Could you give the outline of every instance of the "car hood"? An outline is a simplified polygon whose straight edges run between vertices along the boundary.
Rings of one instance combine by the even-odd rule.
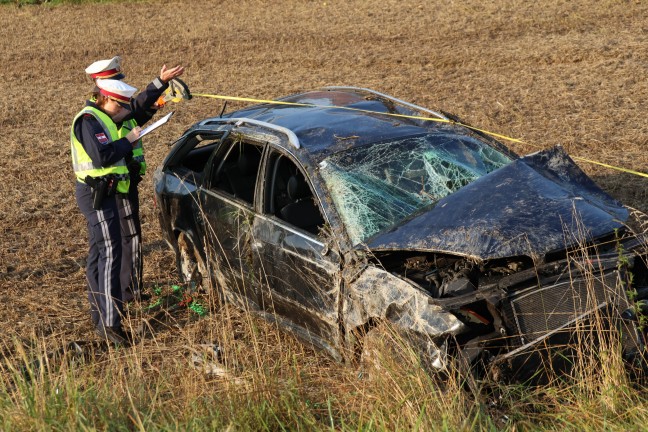
[[[431,208],[394,227],[373,236],[366,244],[371,251],[414,250],[447,253],[484,260],[523,255],[541,257],[547,253],[610,233],[621,226],[628,217],[628,212],[623,206],[600,189],[569,157],[561,147],[557,146],[521,158],[481,178],[439,201]]]

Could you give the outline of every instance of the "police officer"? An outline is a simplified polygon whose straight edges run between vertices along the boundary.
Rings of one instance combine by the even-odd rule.
[[[146,172],[146,164],[142,142],[139,139],[133,148],[132,154],[125,156],[130,175],[130,188],[127,196],[117,198],[122,234],[122,267],[121,276],[122,298],[124,302],[142,299],[142,278],[143,268],[141,224],[139,210],[139,194],[137,186]],[[156,78],[130,102],[130,111],[124,111],[114,119],[120,134],[123,136],[138,126],[142,126],[151,119],[159,107],[156,102],[168,87],[168,82],[172,79],[179,76],[185,71],[180,65],[168,70],[165,65],[161,69],[160,76]],[[121,68],[121,58],[117,56],[110,59],[97,61],[88,66],[85,70],[89,77],[97,83],[103,79],[116,79],[121,80],[125,77]]]
[[[127,344],[129,339],[121,326],[122,304],[120,276],[122,253],[122,239],[117,198],[127,196],[130,186],[130,177],[125,157],[130,154],[138,141],[141,130],[138,126],[125,134],[117,126],[114,120],[128,111],[131,98],[136,89],[119,80],[106,79],[98,82],[95,93],[73,120],[71,130],[71,152],[73,167],[76,177],[76,201],[87,222],[89,238],[89,252],[86,269],[91,316],[96,332],[102,337],[116,344]]]

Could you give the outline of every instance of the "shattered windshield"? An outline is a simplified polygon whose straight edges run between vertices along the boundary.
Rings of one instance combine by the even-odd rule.
[[[382,230],[393,226],[422,208],[434,203],[474,181],[480,177],[509,163],[510,157],[469,136],[438,132],[426,135],[367,145],[339,152],[325,159],[320,165],[320,171],[354,244],[360,243]]]

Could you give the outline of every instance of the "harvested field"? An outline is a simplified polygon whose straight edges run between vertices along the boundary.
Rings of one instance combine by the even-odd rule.
[[[141,89],[158,74],[162,64],[186,66],[183,78],[194,92],[267,99],[329,85],[347,85],[370,88],[422,106],[454,113],[473,126],[524,141],[506,143],[520,155],[561,143],[571,155],[648,173],[648,79],[648,3],[624,0],[531,2],[517,0],[425,2],[407,0],[254,2],[158,1],[18,6],[11,4],[0,5],[0,132],[0,171],[5,175],[0,185],[0,289],[5,299],[0,305],[0,340],[39,338],[54,343],[93,338],[87,307],[84,266],[87,249],[85,222],[74,201],[74,176],[70,164],[69,126],[92,87],[83,70],[94,60],[122,55],[127,82]],[[168,286],[178,282],[174,256],[162,240],[153,207],[150,173],[140,186],[143,224],[146,286]],[[174,120],[144,141],[150,172],[161,163],[172,141],[194,122],[222,111],[223,101],[197,98],[176,106]],[[616,199],[648,213],[648,178],[582,162],[578,164]],[[159,328],[155,342],[173,355],[189,334],[198,341],[207,331],[202,323],[192,323],[178,333],[173,326]],[[307,351],[308,364],[328,365],[327,358]],[[240,102],[229,102],[227,111],[246,105]],[[331,377],[320,377],[323,388]]]

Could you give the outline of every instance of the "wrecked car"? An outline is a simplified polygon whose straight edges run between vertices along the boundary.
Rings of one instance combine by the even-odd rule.
[[[176,141],[153,180],[162,234],[176,253],[178,269],[185,283],[214,287],[223,300],[257,313],[340,360],[354,358],[365,335],[385,321],[419,342],[432,367],[443,368],[451,356],[473,365],[490,366],[518,374],[533,373],[543,348],[568,341],[577,325],[606,310],[615,319],[625,358],[633,358],[644,348],[634,303],[648,284],[643,242],[625,226],[630,212],[590,180],[559,146],[520,157],[490,136],[456,121],[450,114],[429,110],[368,89],[333,87],[293,95],[197,122]]]

